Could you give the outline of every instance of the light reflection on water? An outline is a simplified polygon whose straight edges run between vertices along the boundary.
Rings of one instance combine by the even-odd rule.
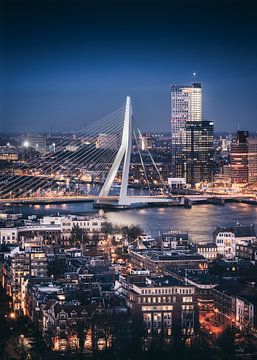
[[[169,228],[179,230],[189,230],[192,241],[211,241],[213,231],[217,225],[224,226],[234,225],[237,221],[241,223],[253,223],[257,224],[257,207],[250,205],[238,203],[228,203],[224,206],[217,206],[204,204],[200,205],[193,205],[191,209],[187,209],[183,207],[167,207],[153,208],[137,209],[121,211],[107,211],[106,216],[109,221],[115,224],[127,224],[125,225],[137,224],[143,227],[146,232],[150,232],[157,237],[159,231],[167,231]],[[97,212],[93,207],[91,202],[76,203],[37,205],[32,206],[26,205],[11,207],[8,208],[15,212],[20,212],[25,215],[38,214],[36,215],[57,214],[57,213],[64,214],[91,214]]]

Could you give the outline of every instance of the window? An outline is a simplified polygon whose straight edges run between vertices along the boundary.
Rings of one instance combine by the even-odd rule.
[[[192,302],[192,297],[190,296],[185,296],[187,297],[183,297],[183,303],[187,303]]]

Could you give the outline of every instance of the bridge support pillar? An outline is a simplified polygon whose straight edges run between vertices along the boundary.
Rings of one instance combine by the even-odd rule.
[[[124,123],[123,128],[122,139],[120,147],[105,181],[103,186],[100,192],[99,196],[102,197],[108,196],[111,187],[118,170],[123,159],[124,159],[123,169],[122,173],[122,177],[120,193],[118,204],[122,206],[123,205],[129,205],[130,203],[127,194],[130,161],[132,138],[132,126],[131,122],[132,118],[132,111],[131,100],[129,96],[127,96],[126,103],[124,118]]]

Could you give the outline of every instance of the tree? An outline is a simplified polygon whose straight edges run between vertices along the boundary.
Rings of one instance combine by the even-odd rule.
[[[224,354],[228,356],[233,356],[235,351],[235,344],[234,340],[235,340],[234,334],[234,330],[230,327],[227,327],[217,340],[217,344],[221,349]]]
[[[90,320],[87,318],[80,318],[77,324],[76,330],[79,342],[80,356],[81,358],[82,356],[85,342],[88,331],[90,327]]]
[[[134,241],[138,236],[143,234],[144,232],[142,228],[138,225],[132,225],[128,226],[126,225],[121,227],[121,231],[124,237],[126,237],[130,243],[131,242]]]
[[[5,356],[4,356],[8,341],[9,341],[11,334],[10,327],[4,315],[2,314],[1,313],[0,322],[0,359],[3,360],[4,360]]]
[[[71,232],[71,242],[72,246],[75,246],[81,243],[83,239],[83,232],[81,228],[77,225],[73,225]]]

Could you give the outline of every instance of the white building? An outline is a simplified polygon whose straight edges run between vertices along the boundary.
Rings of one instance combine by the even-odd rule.
[[[61,230],[62,239],[67,240],[71,237],[72,229],[76,226],[90,235],[91,234],[102,232],[106,221],[102,213],[97,217],[91,217],[71,215],[54,217],[55,216],[46,216],[40,219],[40,225],[46,225],[59,226]]]
[[[18,241],[18,229],[15,227],[11,228],[0,228],[0,244],[4,243],[9,244],[16,244]]]
[[[254,225],[246,225],[238,224],[234,227],[230,227],[226,228],[218,227],[214,232],[214,242],[217,247],[217,254],[227,259],[231,259],[235,258],[236,254],[236,245],[244,245],[256,243],[257,241]]]

